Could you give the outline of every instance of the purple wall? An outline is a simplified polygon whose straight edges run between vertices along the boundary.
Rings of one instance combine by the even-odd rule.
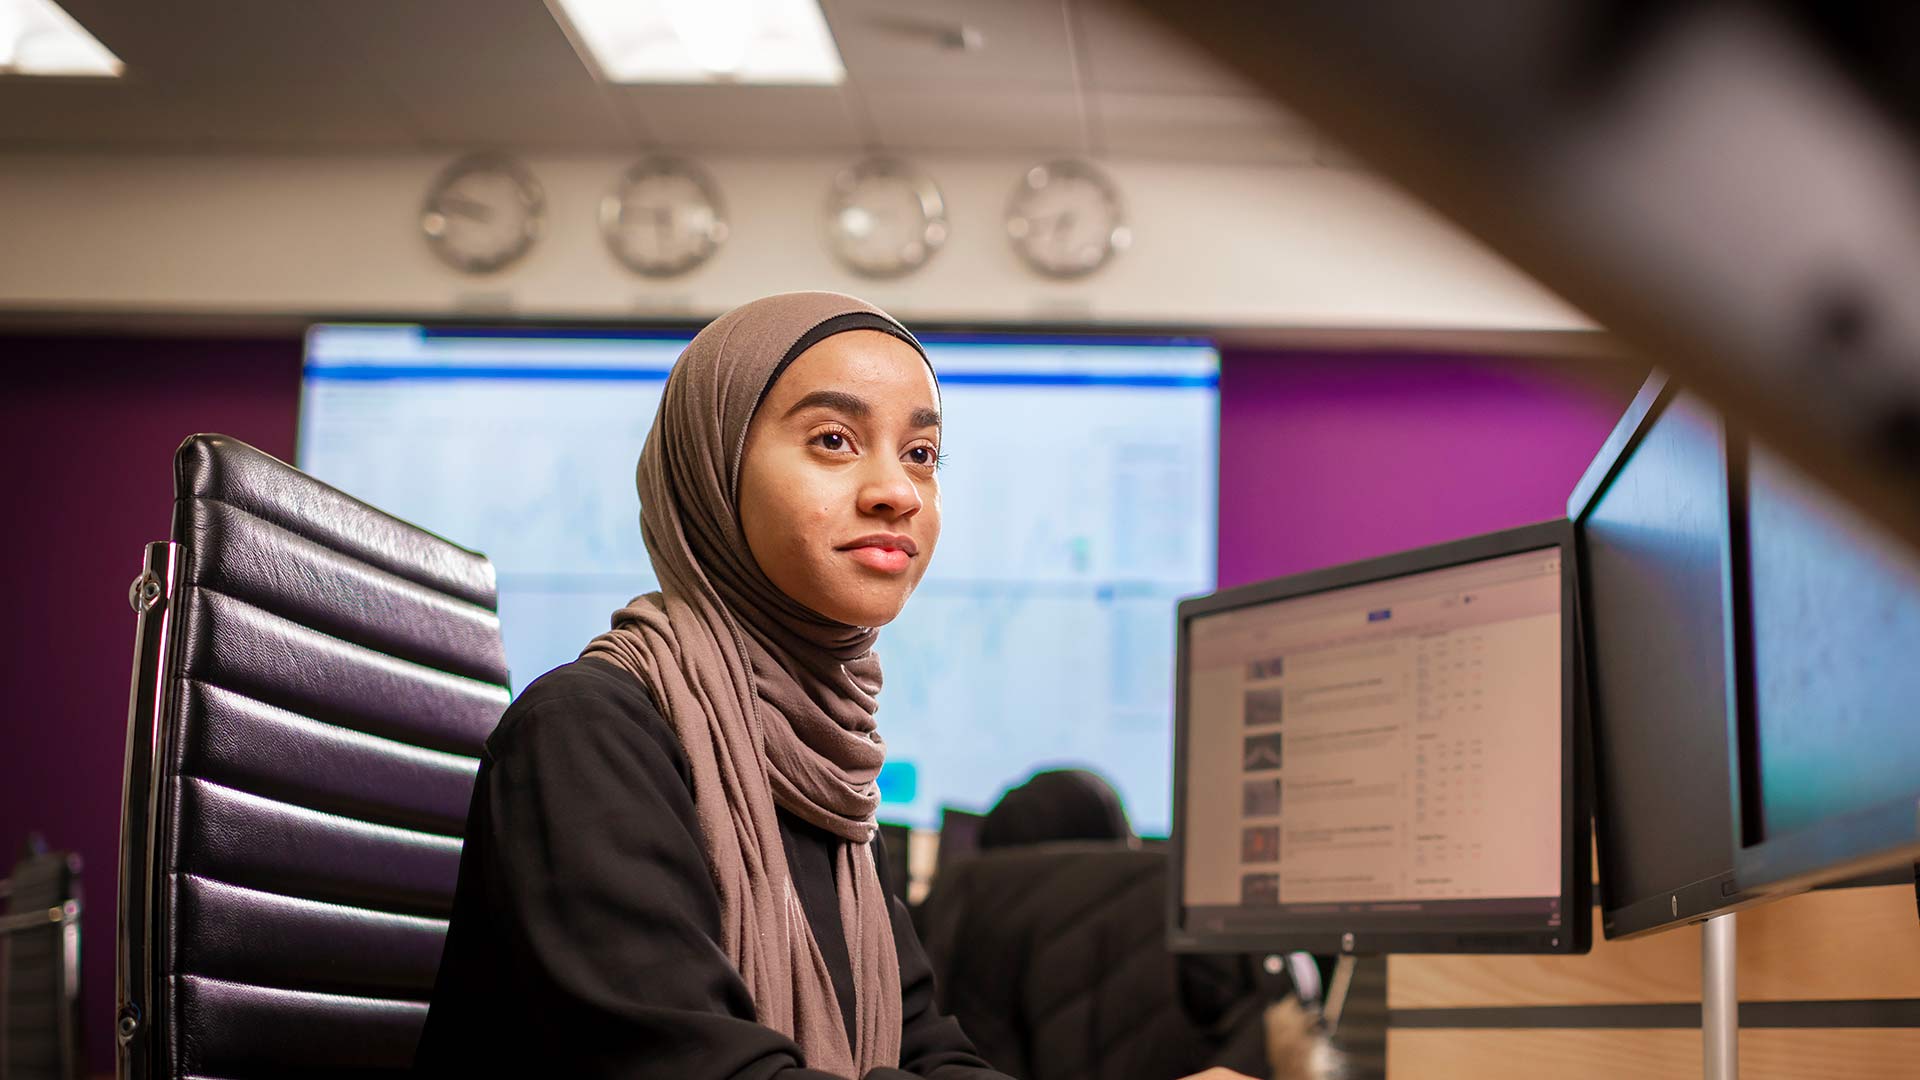
[[[1219,583],[1226,587],[1562,516],[1567,496],[1628,402],[1511,360],[1407,353],[1228,352],[1223,358],[1220,429]]]
[[[198,431],[222,431],[289,460],[294,450],[300,357],[298,340],[260,342],[0,337],[0,459],[10,463],[6,524],[0,531],[0,576],[4,583],[6,646],[0,650],[0,685],[7,687],[5,717],[0,723],[0,867],[9,867],[29,829],[41,831],[52,848],[80,851],[85,905],[82,918],[84,1012],[90,1073],[111,1073],[119,801],[134,623],[126,592],[140,568],[144,543],[167,537],[171,511],[171,454],[185,436]]]
[[[8,631],[0,672],[10,692],[0,752],[0,864],[7,864],[28,829],[40,829],[53,846],[81,851],[88,902],[84,918],[86,1020],[92,1072],[110,1072],[118,821],[127,688],[134,621],[125,599],[145,542],[166,536],[170,520],[172,451],[192,431],[224,431],[290,461],[294,450],[300,355],[299,341],[195,342],[170,340],[1,338],[0,448],[14,465],[7,527],[0,530]],[[1228,353],[1222,364],[1219,579],[1229,585],[1552,517],[1625,404],[1498,360],[1408,354]]]

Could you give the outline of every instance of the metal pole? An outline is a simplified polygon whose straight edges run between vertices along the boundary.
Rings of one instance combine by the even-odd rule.
[[[1730,913],[1709,918],[1702,929],[1702,1027],[1704,1058],[1704,1080],[1738,1080],[1738,1007],[1736,969],[1736,915]]]
[[[1344,953],[1337,958],[1335,966],[1322,1008],[1322,1015],[1329,1038],[1336,1034],[1350,989],[1357,959],[1350,953]]]

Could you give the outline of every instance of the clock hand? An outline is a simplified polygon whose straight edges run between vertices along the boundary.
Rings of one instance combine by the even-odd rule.
[[[1063,211],[1057,213],[1035,218],[1036,223],[1044,225],[1044,234],[1048,241],[1056,242],[1066,237],[1072,223],[1073,217],[1072,211]]]
[[[455,193],[447,193],[441,199],[443,207],[449,213],[483,223],[491,222],[493,216],[492,208],[477,200]]]

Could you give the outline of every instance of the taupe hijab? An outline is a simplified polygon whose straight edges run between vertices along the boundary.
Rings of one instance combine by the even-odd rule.
[[[706,327],[684,350],[669,378],[637,471],[643,538],[662,590],[635,598],[582,653],[615,664],[642,680],[675,730],[691,767],[694,804],[721,907],[723,947],[751,991],[760,1023],[794,1037],[811,1067],[851,1078],[898,1063],[903,1019],[898,966],[889,913],[871,848],[884,748],[874,718],[882,672],[872,648],[877,632],[828,620],[788,597],[767,578],[747,548],[736,498],[749,421],[779,373],[805,349],[835,332],[882,329],[921,349],[909,333],[883,312],[849,296],[811,291],[773,296],[738,307]],[[776,806],[842,839],[833,873],[855,986],[855,1037],[850,1047],[834,987],[791,880],[776,816]]]

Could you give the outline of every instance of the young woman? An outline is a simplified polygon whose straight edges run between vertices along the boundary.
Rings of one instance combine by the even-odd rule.
[[[451,924],[418,1064],[429,1075],[791,1080],[1005,1080],[979,1059],[957,1025],[934,1008],[931,972],[900,900],[884,892],[873,848],[883,743],[874,720],[881,680],[875,630],[895,618],[924,574],[940,534],[938,384],[917,340],[885,313],[844,295],[798,292],[747,303],[704,328],[676,363],[638,465],[642,534],[662,590],[636,598],[580,656],[527,686],[490,736],[472,802]]]

